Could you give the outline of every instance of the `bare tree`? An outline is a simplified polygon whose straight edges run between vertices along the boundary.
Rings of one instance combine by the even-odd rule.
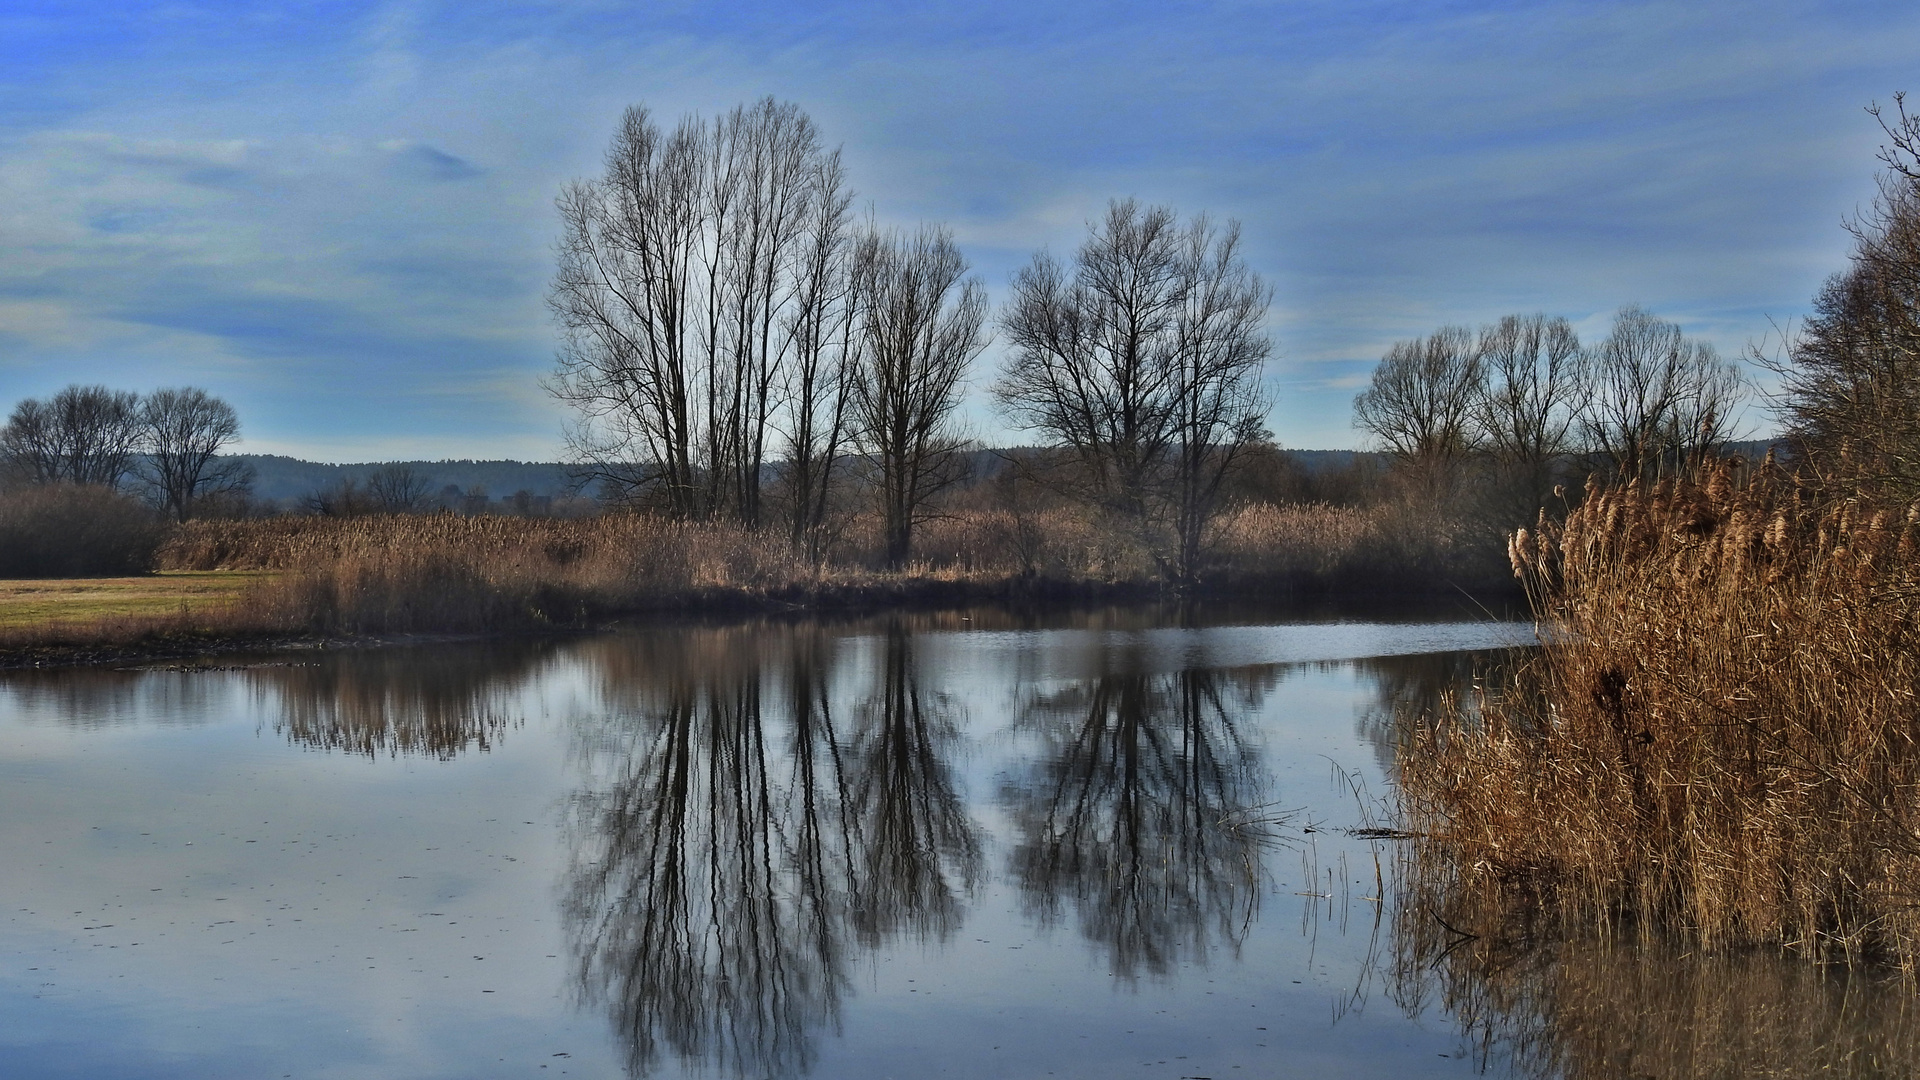
[[[1214,512],[1221,483],[1244,449],[1265,440],[1264,419],[1267,403],[1259,381],[1272,346],[1262,327],[1272,292],[1240,259],[1238,223],[1216,232],[1202,214],[1184,233],[1181,265],[1187,283],[1178,319],[1173,386],[1176,550],[1172,576],[1184,586],[1198,580],[1204,534]]]
[[[140,408],[140,424],[144,431],[144,455],[135,468],[136,474],[151,487],[158,502],[175,521],[186,521],[200,498],[245,488],[251,481],[252,470],[243,459],[217,460],[219,452],[239,436],[239,423],[232,406],[200,389],[188,387],[157,390],[146,397]]]
[[[355,517],[375,512],[375,506],[371,498],[356,479],[349,477],[336,483],[307,493],[300,498],[301,508],[311,514],[329,517]]]
[[[1180,316],[1188,284],[1182,265],[1182,239],[1174,211],[1164,207],[1140,208],[1133,200],[1116,200],[1076,254],[1072,273],[1043,251],[1013,277],[1011,298],[999,321],[1012,346],[991,393],[1009,418],[1067,448],[1079,462],[1077,481],[1094,502],[1144,523],[1149,511],[1149,488],[1166,462],[1176,425],[1174,397]]]
[[[945,228],[924,225],[911,235],[871,232],[860,240],[856,271],[865,301],[861,316],[862,350],[851,399],[858,445],[871,461],[881,504],[887,564],[897,568],[909,559],[913,527],[926,516],[931,498],[959,478],[958,452],[964,442],[952,423],[970,362],[985,346],[986,295],[977,279],[962,279],[968,267]]]
[[[1895,94],[1896,118],[1890,122],[1875,105],[1871,110],[1893,142],[1880,152],[1887,169],[1880,178],[1879,193],[1870,211],[1847,224],[1856,241],[1849,269],[1828,280],[1814,300],[1814,312],[1787,347],[1780,408],[1799,455],[1818,473],[1847,487],[1881,488],[1905,498],[1920,492],[1920,117],[1907,114],[1903,95]]]
[[[1603,457],[1616,477],[1649,477],[1680,468],[1723,445],[1729,437],[1730,415],[1746,393],[1746,381],[1736,365],[1722,361],[1711,345],[1685,338],[1679,326],[1631,305],[1617,313],[1611,332],[1592,353],[1592,397],[1580,423],[1588,446]]]
[[[1489,455],[1501,493],[1509,498],[1514,517],[1529,518],[1550,492],[1564,462],[1572,451],[1587,382],[1586,358],[1574,329],[1566,319],[1538,314],[1527,316],[1508,316],[1480,331],[1478,347],[1486,372],[1486,383],[1474,416],[1479,441]]]
[[[1175,545],[1162,557],[1173,577],[1185,581],[1197,573],[1200,541],[1226,470],[1250,438],[1258,437],[1265,406],[1258,380],[1271,345],[1260,328],[1271,294],[1240,258],[1238,226],[1214,229],[1203,214],[1182,228],[1173,209],[1116,199],[1076,254],[1071,272],[1044,252],[1014,276],[1014,295],[999,321],[1014,346],[991,393],[1015,423],[1043,433],[1072,454],[1081,495],[1129,520],[1145,534],[1170,518]]]
[[[1486,397],[1487,367],[1474,333],[1463,326],[1445,326],[1423,339],[1395,343],[1375,368],[1369,387],[1354,399],[1354,424],[1374,435],[1390,455],[1429,495],[1439,496],[1452,486],[1458,465],[1479,446],[1476,411]]]
[[[63,465],[62,441],[54,411],[46,402],[29,398],[16,403],[4,428],[0,428],[0,453],[4,454],[8,472],[12,478],[29,484],[42,485],[59,482]]]
[[[782,381],[786,463],[783,475],[793,547],[815,561],[821,557],[836,473],[848,447],[849,398],[853,372],[859,364],[861,301],[853,268],[853,242],[848,211],[851,196],[844,190],[843,170],[837,153],[827,155],[816,172],[785,330],[791,346]]]
[[[797,276],[807,264],[807,235],[817,199],[842,200],[837,162],[820,148],[816,127],[797,107],[768,98],[709,123],[691,116],[666,135],[641,106],[628,109],[608,151],[603,178],[569,184],[557,201],[564,227],[549,303],[566,336],[548,389],[579,411],[572,450],[586,477],[659,502],[681,516],[729,515],[752,524],[761,515],[761,485],[782,363],[794,328],[809,325],[792,317]]]
[[[410,466],[398,463],[390,463],[373,470],[365,479],[364,497],[373,512],[397,514],[415,512],[425,506],[432,489],[431,480]]]
[[[47,400],[25,399],[17,404],[0,434],[0,451],[15,474],[29,483],[63,483],[117,487],[128,474],[143,437],[139,395],[98,386],[86,387],[71,385]]]

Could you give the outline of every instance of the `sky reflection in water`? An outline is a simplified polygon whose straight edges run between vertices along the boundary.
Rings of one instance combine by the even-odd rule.
[[[673,627],[578,641],[390,650],[220,671],[20,674],[0,685],[0,1073],[24,1076],[396,1076],[553,1075],[1084,1076],[1471,1075],[1488,1065],[1553,1076],[1574,1052],[1540,1017],[1551,979],[1506,991],[1489,957],[1439,944],[1377,891],[1394,870],[1392,847],[1344,835],[1384,793],[1394,708],[1460,686],[1492,657],[1435,649],[1487,649],[1526,638],[1514,624],[1341,624],[1164,628],[1138,617],[1097,615],[1042,630],[982,614],[840,626]]]

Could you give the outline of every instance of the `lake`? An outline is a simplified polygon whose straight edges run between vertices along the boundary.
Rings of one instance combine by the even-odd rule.
[[[187,669],[16,672],[0,683],[0,1074],[9,1077],[1186,1077],[1716,1074],[1732,1060],[1901,1071],[1915,1031],[1904,999],[1871,979],[1821,973],[1771,957],[1690,958],[1671,950],[1504,942],[1467,948],[1405,900],[1403,841],[1368,834],[1389,824],[1395,710],[1466,692],[1533,637],[1530,625],[1492,620],[1316,621],[1126,609],[1028,616],[986,610],[835,623],[670,624],[568,640],[446,644],[275,656]]]

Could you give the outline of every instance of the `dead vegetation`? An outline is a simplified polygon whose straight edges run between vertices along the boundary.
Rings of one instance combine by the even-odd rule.
[[[885,533],[876,519],[855,518],[823,561],[814,563],[796,553],[781,534],[722,521],[690,522],[652,515],[614,513],[587,519],[389,515],[343,519],[307,517],[191,522],[176,532],[157,558],[163,570],[274,570],[232,616],[278,629],[355,633],[460,632],[585,625],[613,615],[664,609],[802,607],[895,601],[1152,594],[1162,581],[1150,548],[1124,530],[1108,528],[1077,507],[1017,512],[969,508],[935,518],[923,527],[915,561],[900,570],[885,570]],[[1223,515],[1212,539],[1213,579],[1220,587],[1280,594],[1386,582],[1413,585],[1453,556],[1443,529],[1407,537],[1420,523],[1398,520],[1391,509],[1253,506]]]
[[[1505,692],[1419,718],[1397,763],[1410,830],[1427,835],[1418,854],[1434,920],[1483,937],[1664,931],[1701,947],[1777,946],[1825,961],[1883,960],[1913,971],[1920,958],[1920,723],[1913,644],[1920,585],[1914,571],[1920,507],[1876,505],[1856,499],[1815,506],[1808,490],[1765,465],[1750,479],[1731,462],[1714,469],[1704,485],[1674,480],[1594,492],[1565,522],[1514,536],[1512,562],[1534,595],[1545,644]]]

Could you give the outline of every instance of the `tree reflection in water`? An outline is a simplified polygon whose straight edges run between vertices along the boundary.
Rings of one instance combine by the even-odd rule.
[[[245,669],[244,675],[263,712],[275,716],[273,727],[293,744],[370,756],[420,754],[448,761],[468,750],[487,752],[507,730],[521,722],[511,695],[553,651],[549,643],[499,641],[456,648],[383,649],[332,656],[311,664],[267,665]]]
[[[627,1048],[629,1072],[647,1073],[665,1056],[738,1074],[796,1074],[812,1067],[817,1030],[837,1025],[852,947],[877,948],[899,934],[941,935],[956,928],[980,859],[977,833],[955,789],[946,757],[958,731],[944,707],[921,690],[907,631],[894,625],[850,732],[837,714],[832,640],[818,628],[703,630],[606,641],[606,692],[614,707],[587,752],[612,770],[575,800],[575,856],[565,908],[583,995],[606,1005]]]
[[[955,785],[949,759],[960,734],[946,696],[924,690],[913,660],[910,635],[899,623],[891,623],[886,631],[880,685],[861,709],[861,724],[848,750],[852,768],[845,804],[855,824],[862,865],[851,915],[860,944],[875,948],[900,931],[944,939],[960,926],[962,897],[976,885],[982,857],[978,835]]]
[[[1372,685],[1375,697],[1358,711],[1356,730],[1362,741],[1373,747],[1377,763],[1385,776],[1392,776],[1407,730],[1405,718],[1433,714],[1437,709],[1457,703],[1473,708],[1477,686],[1502,684],[1509,669],[1524,650],[1510,651],[1466,651],[1379,657],[1352,661],[1355,671]]]
[[[1259,894],[1261,839],[1246,818],[1262,801],[1258,754],[1238,722],[1277,676],[1273,668],[1236,672],[1196,669],[1152,674],[1138,654],[1109,656],[1107,673],[1057,689],[1033,691],[1022,707],[1017,725],[1037,735],[1043,746],[1029,775],[1007,786],[1004,796],[1018,836],[1010,866],[1030,912],[1044,924],[1061,919],[1063,903],[1072,903],[1082,933],[1105,949],[1114,974],[1128,979],[1167,973],[1184,959],[1204,960],[1214,936],[1236,950],[1251,924]]]

